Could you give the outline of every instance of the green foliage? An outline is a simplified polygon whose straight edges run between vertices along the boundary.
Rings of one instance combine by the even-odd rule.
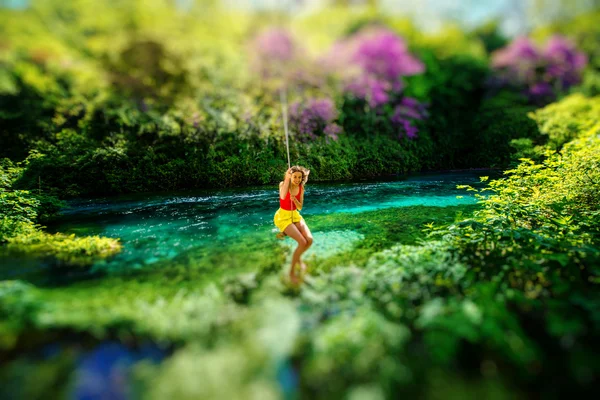
[[[119,241],[111,238],[104,238],[97,236],[91,236],[78,238],[74,234],[66,235],[58,233],[51,235],[41,231],[36,230],[28,232],[22,232],[15,236],[8,238],[5,247],[9,252],[22,253],[39,257],[51,257],[55,259],[60,263],[72,266],[88,266],[99,260],[112,256],[120,252],[122,246]]]
[[[479,133],[471,127],[478,116],[474,111],[479,107],[483,94],[483,83],[487,73],[487,67],[481,58],[460,54],[440,59],[435,56],[434,50],[426,48],[416,52],[426,65],[426,74],[408,78],[407,95],[416,97],[428,103],[429,116],[423,123],[423,133],[425,144],[418,143],[421,153],[415,152],[418,160],[422,162],[425,169],[446,169],[479,166],[485,156],[493,151],[488,143],[475,146]]]
[[[1,214],[3,220],[9,220],[13,223],[18,223],[33,224],[37,216],[37,206],[39,206],[39,201],[28,196],[30,192],[24,191],[7,192],[3,191],[0,195],[0,203],[2,207]],[[4,241],[9,232],[3,232],[2,242]]]
[[[223,244],[211,255],[202,249],[142,271],[109,271],[95,265],[110,276],[62,287],[37,288],[20,281],[0,281],[0,347],[17,353],[28,334],[50,335],[61,329],[85,332],[101,339],[141,342],[148,340],[171,347],[174,354],[159,366],[137,365],[136,371],[143,397],[166,398],[393,397],[400,393],[412,397],[517,397],[512,388],[549,397],[591,388],[600,322],[600,268],[600,161],[598,100],[575,95],[537,111],[510,93],[483,94],[487,70],[485,56],[499,39],[483,30],[477,39],[451,27],[438,36],[425,36],[400,20],[373,16],[331,11],[325,21],[317,17],[293,24],[323,50],[338,36],[365,22],[379,19],[404,35],[427,65],[427,74],[407,79],[406,94],[429,103],[430,118],[423,122],[418,140],[401,140],[383,116],[350,99],[344,99],[340,120],[347,132],[337,141],[291,142],[292,159],[311,168],[314,181],[353,179],[424,169],[506,165],[514,148],[524,159],[502,178],[491,182],[473,216],[474,207],[442,209],[419,207],[368,212],[341,218],[337,215],[313,216],[313,232],[352,231],[354,240],[347,250],[311,258],[312,275],[301,289],[287,289],[279,277],[287,248],[253,236]],[[262,24],[262,20],[224,12],[216,4],[194,3],[188,13],[176,13],[170,2],[123,2],[113,6],[97,3],[40,1],[16,18],[1,10],[1,32],[12,40],[0,63],[0,134],[6,142],[2,155],[25,161],[23,166],[4,159],[0,165],[0,241],[4,250],[50,257],[55,263],[82,266],[115,254],[121,248],[117,240],[42,233],[38,224],[61,206],[52,194],[67,196],[261,184],[278,181],[286,162],[277,99],[253,82],[242,49],[245,36]],[[27,387],[38,378],[46,388],[64,382],[58,375],[68,373],[68,361],[53,370],[51,361],[29,369],[18,360],[0,372],[0,380],[18,382],[25,397],[41,393]],[[299,377],[299,387],[284,388],[280,383],[284,373]],[[594,54],[596,42],[582,34],[588,54]],[[217,258],[225,268],[212,268]]]
[[[42,308],[42,304],[39,299],[39,294],[33,286],[20,281],[0,281],[0,349],[9,349],[14,346],[20,334],[31,326],[34,322],[38,312]]]
[[[47,219],[57,212],[63,203],[54,197],[44,194],[39,189],[37,195],[27,190],[13,190],[13,183],[22,176],[23,168],[15,165],[9,159],[3,159],[0,165],[0,243],[5,251],[14,253],[34,255],[38,257],[52,257],[65,265],[89,265],[97,260],[112,256],[121,250],[121,246],[118,240],[96,237],[77,238],[73,235],[67,235],[59,234],[51,235],[40,230],[38,224],[42,218]],[[33,153],[27,161],[26,165],[42,158],[38,153]]]
[[[480,26],[473,30],[470,34],[480,39],[482,43],[485,48],[487,54],[490,54],[494,51],[505,46],[508,42],[508,40],[500,31],[499,26],[501,21],[495,20],[486,23]]]
[[[41,156],[30,159],[16,187],[30,190],[43,188],[45,192],[73,196],[273,183],[279,179],[279,169],[286,159],[278,97],[256,82],[245,47],[249,38],[266,22],[264,18],[228,12],[217,5],[191,5],[185,14],[177,11],[172,4],[156,1],[142,8],[134,1],[102,7],[77,2],[67,5],[50,2],[34,2],[31,9],[20,12],[23,24],[16,24],[6,15],[5,32],[16,39],[7,48],[5,90],[0,95],[2,105],[2,135],[8,140],[2,155],[21,161],[35,148]],[[337,141],[301,144],[292,136],[293,157],[311,167],[315,181],[363,178],[433,168],[458,168],[484,165],[494,143],[490,141],[479,147],[471,146],[479,132],[470,129],[481,94],[481,86],[486,73],[485,52],[480,40],[449,25],[440,35],[424,35],[405,19],[377,16],[371,11],[356,13],[337,7],[318,15],[289,21],[295,32],[306,39],[307,50],[324,52],[354,25],[377,20],[401,34],[427,64],[427,75],[406,80],[406,93],[431,104],[431,118],[420,126],[420,137],[415,140],[398,140],[399,132],[389,121],[390,109],[381,114],[354,101],[337,99],[344,106],[340,118],[346,133]],[[303,71],[317,80],[290,89],[290,102],[309,96],[335,95],[335,79],[323,79],[321,68]],[[47,44],[42,51],[37,45],[42,39]],[[39,26],[37,17],[49,22]]]
[[[468,34],[464,32],[458,24],[446,23],[439,31],[434,34],[423,34],[415,35],[414,41],[416,47],[428,49],[434,52],[437,58],[441,60],[458,57],[464,57],[471,60],[475,60],[484,61],[486,54],[485,44],[480,39],[475,39]]]
[[[277,374],[283,369],[288,368],[286,360],[293,350],[300,326],[298,315],[292,302],[275,293],[270,293],[270,298],[257,300],[251,308],[240,312],[228,321],[221,320],[223,313],[217,314],[216,331],[223,333],[217,337],[211,332],[212,340],[216,343],[209,347],[202,344],[202,337],[192,338],[191,343],[179,351],[158,369],[140,365],[138,375],[145,383],[145,397],[156,398],[174,397],[188,399],[199,398],[280,398],[282,388],[275,381]]]
[[[142,148],[133,144],[135,140],[116,135],[103,141],[106,145],[96,149],[94,142],[82,134],[70,130],[61,132],[57,145],[45,144],[37,155],[27,159],[27,168],[15,185],[20,188],[36,187],[40,180],[43,188],[51,189],[64,196],[116,194],[123,192],[158,191],[204,187],[225,187],[269,184],[281,180],[281,172],[285,167],[285,145],[280,138],[265,140],[254,138],[241,139],[230,133],[221,135],[220,140],[209,143],[187,144],[184,149],[184,139],[180,137],[169,137],[159,138]],[[311,181],[347,180],[405,173],[421,167],[431,147],[426,137],[412,141],[377,135],[371,137],[341,138],[337,141],[320,138],[306,145],[292,142],[289,155],[299,164],[306,165],[312,170]]]
[[[368,307],[355,308],[352,313],[342,313],[326,320],[311,334],[312,340],[303,378],[305,390],[319,394],[320,399],[343,392],[345,388],[362,383],[381,383],[384,389],[389,381],[397,380],[402,381],[408,379],[406,367],[398,362],[398,357],[410,336],[409,330],[404,326],[388,321],[379,313]]]
[[[573,154],[567,149],[561,154],[553,154],[542,164],[536,164],[528,160],[514,170],[508,171],[509,176],[504,179],[490,182],[490,189],[496,193],[480,200],[485,208],[475,213],[475,219],[462,221],[448,231],[456,246],[464,251],[470,263],[477,265],[481,263],[490,264],[481,273],[491,277],[496,276],[525,292],[528,297],[535,298],[548,292],[547,273],[552,274],[553,278],[560,280],[560,274],[555,276],[557,269],[570,276],[571,284],[585,287],[598,272],[594,266],[599,256],[598,250],[591,246],[598,240],[599,227],[597,220],[599,203],[598,192],[598,147],[590,146],[593,142]]]
[[[518,160],[518,156],[529,154],[530,147],[519,147],[519,145],[530,142],[533,146],[545,143],[545,138],[540,135],[537,124],[529,117],[529,113],[536,109],[527,103],[526,99],[520,95],[503,91],[483,99],[477,111],[477,115],[474,119],[472,127],[475,133],[472,142],[472,150],[476,155],[476,165],[486,165],[498,167],[507,166],[513,160]]]
[[[158,372],[150,367],[142,366],[138,367],[138,379],[146,383],[146,398],[153,399],[175,398],[182,399],[213,398],[240,398],[257,400],[262,399],[273,400],[281,398],[281,393],[278,387],[272,379],[273,374],[265,372],[263,355],[255,350],[240,346],[225,346],[214,349],[205,349],[195,344],[182,349],[171,358]]]
[[[598,115],[600,115],[600,97],[588,98],[580,94],[575,94],[565,98],[561,101],[547,106],[532,113],[530,116],[538,125],[541,133],[547,136],[548,140],[548,146],[554,150],[558,150],[562,148],[564,144],[589,131],[593,133],[598,130]]]
[[[0,380],[4,383],[0,389],[0,396],[7,398],[41,399],[46,397],[59,398],[68,397],[70,386],[69,376],[70,372],[74,367],[76,362],[76,356],[69,351],[43,359],[36,359],[32,360],[22,359],[12,360],[6,363],[0,370]]]
[[[336,214],[312,216],[311,221],[311,229],[329,232],[332,226],[337,230],[345,230],[358,233],[365,238],[352,246],[351,250],[338,253],[320,261],[316,270],[326,272],[340,265],[355,265],[368,268],[367,263],[373,254],[389,248],[398,243],[412,245],[417,243],[424,238],[423,227],[427,224],[442,226],[452,223],[457,216],[465,217],[473,212],[476,207],[467,205],[462,206],[436,207],[417,206],[364,212],[343,220]]]
[[[506,172],[505,178],[490,182],[488,189],[494,193],[484,197],[479,195],[483,208],[475,212],[474,217],[434,232],[471,268],[465,279],[471,286],[479,281],[490,281],[489,290],[494,290],[496,305],[500,301],[512,304],[520,320],[536,320],[544,328],[534,328],[522,322],[518,348],[514,347],[512,338],[502,350],[520,364],[526,364],[542,356],[533,354],[524,359],[523,349],[532,349],[531,344],[525,346],[526,336],[543,333],[548,341],[559,341],[572,338],[571,351],[577,353],[577,362],[594,369],[593,361],[585,357],[584,343],[598,333],[597,312],[593,310],[599,299],[596,288],[599,280],[600,252],[598,248],[600,233],[600,155],[599,126],[584,113],[593,108],[597,100],[574,96],[540,110],[535,116],[542,132],[551,134],[554,142],[547,146],[544,161],[539,164],[526,158],[515,168]],[[552,120],[559,111],[575,108],[583,111],[577,121]],[[563,138],[572,138],[558,153],[550,149],[561,142]],[[470,286],[468,294],[483,300],[477,293],[477,287]],[[571,368],[569,379],[580,379],[580,373]],[[552,367],[543,373],[552,374]]]
[[[16,167],[9,159],[3,159],[0,165],[0,244],[6,242],[8,238],[12,237],[20,233],[26,233],[34,230],[34,225],[38,215],[38,208],[41,202],[29,193],[31,192],[24,190],[12,190],[12,183],[20,174],[23,169]]]

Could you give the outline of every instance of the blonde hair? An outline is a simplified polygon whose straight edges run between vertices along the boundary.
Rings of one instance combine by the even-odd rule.
[[[302,173],[302,178],[301,185],[303,186],[306,184],[310,170],[304,167],[296,165],[291,167],[291,173],[300,172]],[[284,174],[284,181],[287,173],[287,170]]]

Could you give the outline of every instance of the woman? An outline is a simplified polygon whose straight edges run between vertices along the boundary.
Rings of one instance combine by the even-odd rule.
[[[275,213],[274,222],[281,232],[276,236],[282,240],[286,235],[297,241],[298,245],[292,256],[290,274],[290,278],[293,284],[299,283],[296,275],[296,269],[298,265],[304,273],[306,266],[301,260],[301,255],[313,244],[313,237],[308,227],[299,212],[302,209],[304,201],[304,186],[307,181],[310,170],[300,166],[293,166],[286,171],[284,179],[279,185],[279,191],[280,209]]]

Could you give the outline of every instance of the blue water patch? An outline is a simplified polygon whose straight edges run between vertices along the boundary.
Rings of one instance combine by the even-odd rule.
[[[140,361],[145,360],[155,363],[159,362],[165,357],[164,352],[155,346],[146,344],[137,349],[131,349],[117,342],[105,342],[80,357],[73,374],[74,380],[71,398],[81,400],[111,399],[120,400],[135,398],[131,381],[131,370],[134,364]]]
[[[283,398],[287,400],[288,399],[290,400],[296,398],[298,387],[298,381],[299,381],[297,372],[289,360],[287,360],[279,364],[277,370],[277,380],[283,394]]]
[[[457,198],[457,196],[430,196],[408,197],[401,197],[397,199],[389,201],[384,201],[380,203],[346,207],[335,210],[336,212],[343,213],[357,213],[390,208],[416,206],[430,206],[441,207],[470,204],[477,204],[477,199],[473,196],[470,195]]]

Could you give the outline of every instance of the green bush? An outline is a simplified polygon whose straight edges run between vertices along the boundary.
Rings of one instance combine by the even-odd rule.
[[[20,178],[24,169],[15,165],[8,159],[3,159],[0,165],[0,244],[7,252],[24,253],[41,257],[53,257],[60,262],[67,265],[91,265],[94,261],[114,255],[122,249],[119,240],[96,237],[77,238],[73,235],[54,234],[50,235],[40,230],[40,222],[53,216],[63,206],[63,202],[38,190],[36,195],[27,190],[13,190],[13,183]],[[33,153],[25,164],[42,158],[38,153]]]
[[[9,349],[14,346],[21,332],[31,327],[35,322],[35,318],[39,310],[43,309],[43,304],[39,298],[39,294],[33,286],[20,281],[12,281],[0,281],[0,349]]]
[[[598,130],[598,115],[600,115],[600,97],[588,98],[580,94],[575,94],[565,98],[559,102],[551,104],[530,114],[530,116],[537,124],[541,133],[547,137],[548,146],[554,150],[560,150],[565,143],[569,142],[583,134],[585,135],[591,130]]]
[[[526,159],[515,168],[506,172],[506,177],[491,182],[485,191],[492,191],[488,196],[480,196],[481,210],[475,212],[473,217],[432,233],[440,237],[462,262],[470,266],[469,271],[465,277],[471,298],[479,297],[478,282],[487,281],[497,297],[510,306],[520,321],[514,326],[521,326],[520,342],[525,343],[530,335],[543,336],[558,349],[558,341],[571,340],[570,350],[554,350],[559,358],[571,351],[568,380],[583,380],[582,368],[594,368],[594,362],[586,355],[586,343],[600,331],[596,306],[600,300],[595,289],[600,280],[600,180],[600,125],[584,118],[577,124],[553,120],[557,110],[569,109],[574,104],[577,109],[591,110],[599,100],[572,96],[538,111],[535,116],[542,132],[552,132],[552,138],[572,138],[558,153],[552,150],[553,144],[547,145],[544,160],[539,163]],[[523,366],[545,357],[537,349],[532,357],[521,359],[518,348],[502,350]],[[541,374],[553,375],[558,366],[550,365]],[[537,321],[538,328],[525,321]],[[520,348],[534,349],[529,344]]]

